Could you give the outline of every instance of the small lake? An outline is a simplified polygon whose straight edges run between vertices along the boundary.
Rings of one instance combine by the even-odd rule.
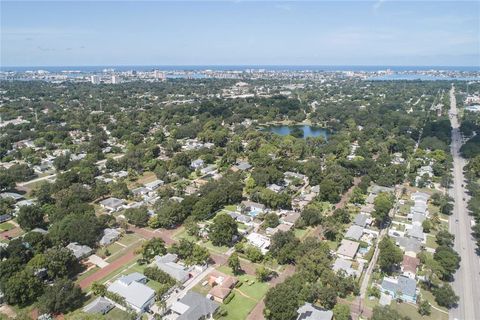
[[[323,137],[326,141],[329,135],[328,130],[324,128],[311,126],[307,125],[303,125],[297,126],[293,125],[287,126],[289,125],[273,125],[267,126],[262,128],[263,131],[268,131],[282,136],[289,135],[294,128],[296,127],[303,131],[303,138],[312,137]]]

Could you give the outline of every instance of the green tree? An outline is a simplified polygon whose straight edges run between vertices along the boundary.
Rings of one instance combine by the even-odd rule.
[[[457,252],[455,252],[453,248],[445,246],[439,246],[435,251],[433,259],[439,263],[442,268],[443,272],[442,278],[446,280],[451,278],[460,265],[460,257]]]
[[[278,215],[274,213],[267,213],[264,218],[264,220],[263,225],[266,227],[274,228],[278,226],[280,223]]]
[[[448,230],[441,230],[437,232],[436,237],[436,241],[439,246],[445,246],[452,247],[454,243],[455,236],[447,231]]]
[[[97,296],[105,296],[106,291],[107,289],[105,285],[99,282],[96,281],[92,283],[91,289],[93,293]]]
[[[44,214],[42,208],[38,205],[34,205],[30,206],[22,206],[17,216],[17,221],[22,229],[28,231],[38,227],[39,228],[45,228],[46,224],[44,218]]]
[[[77,242],[84,245],[94,246],[99,238],[102,230],[102,227],[95,215],[90,213],[88,214],[71,214],[66,216],[60,221],[53,224],[49,231],[49,235],[55,242],[67,244],[71,242]]]
[[[393,241],[387,236],[380,241],[379,246],[380,253],[379,254],[378,263],[382,271],[389,273],[393,270],[396,265],[402,261],[403,257],[403,253],[401,249],[397,247]]]
[[[334,308],[333,307],[334,319],[337,320],[349,320],[351,319],[350,310],[349,306],[344,304],[336,304]]]
[[[71,280],[65,279],[59,279],[52,285],[45,288],[43,295],[39,297],[38,303],[41,310],[47,313],[65,313],[74,310],[83,304],[84,295],[80,287],[74,284]]]
[[[426,300],[422,300],[419,304],[418,311],[419,314],[423,316],[429,316],[431,313],[431,307],[430,303]]]
[[[388,218],[389,211],[393,208],[394,202],[394,198],[390,193],[382,192],[377,195],[374,201],[374,209],[375,209],[372,215],[380,225]]]
[[[240,273],[241,269],[240,261],[237,253],[235,252],[233,253],[232,253],[228,259],[228,265],[232,270],[232,272],[236,275]]]
[[[270,252],[277,260],[280,264],[293,263],[296,259],[298,247],[300,242],[291,231],[285,232],[280,231],[274,234],[271,239]]]
[[[437,288],[432,291],[433,294],[438,305],[445,307],[449,309],[453,307],[458,303],[459,299],[459,298],[455,293],[452,288],[448,283],[445,283],[444,285]]]
[[[296,319],[298,316],[297,310],[300,305],[300,301],[302,297],[301,293],[303,284],[297,277],[290,277],[284,282],[277,285],[269,290],[265,296],[265,303],[264,314],[267,320],[289,320]]]
[[[210,257],[208,250],[196,244],[195,242],[182,238],[178,243],[174,243],[170,248],[169,251],[173,253],[177,254],[180,259],[185,260],[186,265],[203,265],[209,261]]]
[[[41,281],[37,277],[27,270],[23,270],[15,274],[8,279],[3,288],[3,292],[5,296],[5,300],[10,304],[15,305],[25,306],[33,302],[38,297],[43,293],[43,287]]]
[[[129,222],[138,227],[145,227],[147,224],[149,217],[148,211],[146,207],[140,207],[138,208],[130,208],[126,210],[125,211],[124,215],[128,220]]]
[[[160,238],[152,238],[152,239],[144,243],[141,248],[140,251],[144,259],[150,260],[154,258],[154,257],[158,255],[162,255],[166,254],[167,250],[166,250],[164,241]]]
[[[238,235],[237,225],[234,219],[228,215],[223,213],[219,213],[215,218],[210,228],[209,234],[209,238],[215,246],[223,246],[221,245],[227,246],[231,244],[234,236]]]
[[[269,281],[268,280],[270,276],[270,271],[265,268],[264,266],[259,266],[261,267],[256,268],[255,273],[256,276],[258,281],[263,282]]]

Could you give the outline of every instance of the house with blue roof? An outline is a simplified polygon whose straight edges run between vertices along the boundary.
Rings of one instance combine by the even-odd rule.
[[[381,288],[383,292],[388,294],[396,299],[400,299],[407,302],[416,303],[417,297],[416,280],[402,275],[397,278],[385,277],[384,278],[381,284]]]

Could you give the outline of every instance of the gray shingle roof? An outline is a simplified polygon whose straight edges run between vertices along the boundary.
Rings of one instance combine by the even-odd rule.
[[[114,308],[114,307],[113,303],[103,297],[98,297],[90,303],[83,308],[83,311],[87,313],[96,313],[105,314],[109,311]]]
[[[354,222],[354,224],[358,226],[365,227],[368,219],[368,216],[364,214],[359,214],[355,217]]]
[[[192,291],[188,291],[184,297],[178,301],[180,303],[176,309],[177,301],[172,307],[173,309],[185,311],[176,319],[178,320],[197,320],[212,314],[218,309],[219,305],[217,302],[213,301],[198,293]]]
[[[160,262],[155,261],[156,266],[161,270],[167,273],[168,274],[177,281],[181,283],[183,283],[189,279],[189,273],[190,272],[186,271],[186,268],[174,262],[162,262],[160,259]]]
[[[100,203],[102,206],[115,209],[118,208],[123,205],[124,201],[124,200],[116,198],[111,197],[100,202]]]
[[[355,240],[359,240],[362,237],[364,228],[360,226],[356,225],[351,225],[353,226],[350,226],[345,235],[345,238],[350,238]]]
[[[297,320],[331,320],[333,317],[333,312],[330,310],[323,310],[315,306],[310,303],[307,302],[297,310],[298,315]]]

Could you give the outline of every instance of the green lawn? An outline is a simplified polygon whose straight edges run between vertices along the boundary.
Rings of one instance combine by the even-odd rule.
[[[221,319],[236,320],[242,320],[246,319],[251,310],[254,308],[257,302],[255,300],[242,296],[239,292],[235,292],[235,296],[228,304],[224,304],[223,307],[227,312],[227,316],[219,318]],[[241,289],[243,287],[243,286],[239,288]]]
[[[436,307],[445,311],[446,312],[448,312],[448,309],[445,308],[438,305],[435,301],[435,299],[432,293],[428,291],[421,288],[420,287],[420,292],[423,299],[427,300],[429,303]],[[432,309],[433,311],[433,308]]]
[[[152,280],[150,280],[145,284],[152,289],[156,292],[157,292],[161,285],[159,282]]]
[[[113,309],[105,315],[105,319],[108,320],[130,320],[131,318],[131,316],[126,312],[118,308],[115,308]]]
[[[331,250],[336,250],[339,244],[337,241],[334,241],[326,240],[328,245]]]
[[[264,296],[268,290],[268,284],[260,282],[253,276],[245,274],[236,277],[243,283],[240,287],[234,289],[235,297],[227,304],[223,305],[224,309],[228,312],[227,316],[221,319],[241,320],[246,319],[247,316],[255,306]],[[220,266],[218,270],[228,275],[232,275],[231,269],[225,266]]]
[[[409,317],[413,320],[448,320],[449,318],[448,314],[439,311],[431,307],[431,316],[421,316],[418,312],[416,306],[406,303],[397,303],[396,301],[392,301],[391,307],[396,310],[401,314]]]
[[[187,240],[196,242],[198,240],[193,236],[189,235],[186,229],[183,226],[179,228],[179,230],[172,238],[178,241],[178,240],[183,239],[187,239]]]
[[[220,253],[222,254],[227,252],[229,248],[230,247],[222,246],[214,246],[211,241],[206,241],[208,242],[202,242],[201,245],[205,247],[210,251],[217,252],[215,253]]]
[[[310,230],[310,228],[300,229],[295,228],[294,231],[295,236],[301,240],[306,237],[306,236]]]
[[[105,247],[102,247],[97,250],[96,254],[101,257],[104,258],[106,258],[107,257],[105,253],[107,249],[110,253],[110,257],[114,255],[124,248],[124,247],[115,242]]]
[[[126,233],[128,234],[124,234],[117,242],[124,245],[124,246],[128,246],[140,240],[140,237],[134,233]]]
[[[15,225],[9,222],[5,222],[0,224],[0,232],[8,231],[15,228]]]
[[[224,207],[224,210],[231,211],[236,211],[237,207],[236,205],[228,205]]]

